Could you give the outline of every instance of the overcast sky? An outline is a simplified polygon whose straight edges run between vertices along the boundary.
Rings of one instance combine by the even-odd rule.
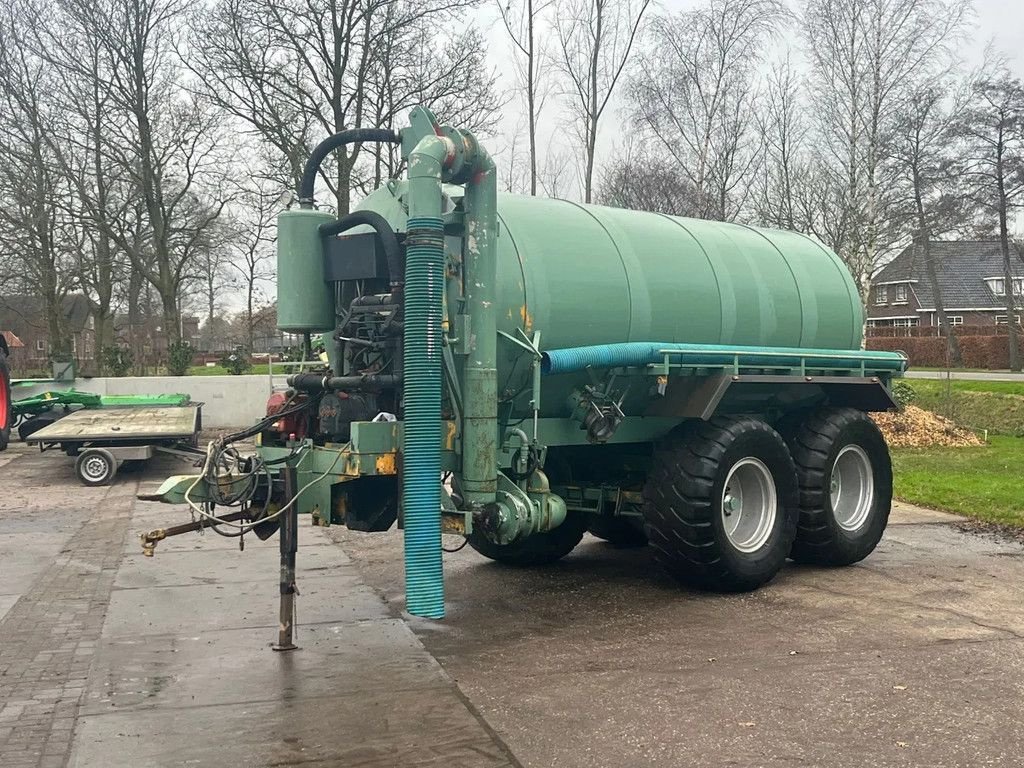
[[[1009,58],[1012,71],[1024,78],[1024,0],[975,0],[975,15],[972,38],[961,50],[961,55],[968,68],[981,62],[984,49],[989,42]],[[500,74],[503,88],[511,90],[516,85],[508,61],[512,51],[505,30],[496,11],[496,0],[491,0],[478,11],[477,23],[489,36],[492,64]],[[508,169],[512,137],[518,123],[521,133],[518,146],[524,148],[525,136],[521,102],[513,99],[504,108],[499,128],[500,135],[491,139],[489,148],[499,162],[499,171],[503,181]],[[560,123],[564,123],[564,107],[552,99],[546,106],[539,125],[540,148],[559,147],[565,152],[577,151],[561,134]],[[656,0],[658,6],[655,12],[676,12],[698,7],[699,0]],[[598,169],[602,158],[615,149],[614,131],[605,130],[598,133]],[[802,0],[788,0],[795,11],[802,5]],[[613,112],[607,116],[606,127],[616,118]],[[792,47],[800,48],[800,40],[791,40]],[[797,33],[794,29],[789,31],[789,38]],[[787,43],[783,39],[780,48]],[[543,163],[542,155],[537,162]]]

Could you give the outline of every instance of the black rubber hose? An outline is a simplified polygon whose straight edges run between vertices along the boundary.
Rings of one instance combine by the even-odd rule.
[[[332,377],[309,373],[298,373],[287,377],[288,385],[298,390],[309,392],[336,391],[354,391],[375,392],[385,389],[395,388],[401,385],[402,381],[401,377],[393,374],[370,374]]]
[[[322,238],[336,236],[358,225],[368,225],[374,229],[384,250],[392,290],[391,299],[393,303],[400,304],[405,272],[404,260],[397,235],[385,218],[376,212],[365,210],[361,210],[350,213],[335,221],[320,225],[319,232]]]
[[[347,144],[366,142],[391,143],[401,143],[401,136],[392,130],[386,129],[359,128],[342,131],[329,137],[315,147],[306,162],[298,189],[298,197],[301,207],[310,207],[313,203],[315,182],[320,166],[325,158],[334,150]]]

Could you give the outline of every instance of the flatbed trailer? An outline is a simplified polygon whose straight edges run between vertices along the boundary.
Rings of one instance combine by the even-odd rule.
[[[76,458],[75,469],[79,480],[86,486],[108,485],[112,482],[120,465],[127,461],[146,461],[158,452],[190,457],[205,455],[197,447],[202,424],[201,415],[202,402],[170,407],[128,407],[79,410],[70,414],[34,433],[26,442],[30,445],[38,445],[42,452],[57,450]]]

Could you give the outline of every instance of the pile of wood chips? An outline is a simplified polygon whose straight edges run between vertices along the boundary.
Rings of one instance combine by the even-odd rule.
[[[979,446],[985,444],[976,434],[939,415],[909,404],[901,413],[874,413],[870,415],[879,427],[890,447],[931,447],[935,446],[954,447]]]

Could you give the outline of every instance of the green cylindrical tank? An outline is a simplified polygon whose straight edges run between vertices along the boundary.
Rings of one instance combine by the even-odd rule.
[[[333,287],[324,281],[324,266],[321,241],[318,228],[321,224],[333,221],[336,217],[330,213],[308,209],[295,209],[282,212],[278,217],[277,274],[277,327],[282,331],[292,333],[315,333],[335,330],[335,304]]]
[[[854,350],[861,347],[863,315],[859,294],[847,269],[833,252],[808,237],[791,232],[523,196],[499,195],[498,286],[499,330],[514,335],[517,327],[529,334],[539,329],[543,350],[625,342],[683,342],[712,344]],[[499,344],[498,365],[499,398],[522,392],[530,370],[519,346]],[[380,212],[399,230],[406,228],[398,201],[405,196],[406,184],[399,182],[370,194],[359,207]],[[541,410],[547,415],[557,415],[563,407],[561,391],[588,377],[581,373],[545,386],[552,394]],[[456,238],[449,238],[449,248],[459,246]],[[517,401],[516,414],[526,403]]]
[[[836,255],[809,238],[796,233],[553,200],[509,195],[500,198],[499,289],[506,323],[540,328],[546,349],[632,341],[682,342],[814,348],[859,349],[862,332],[862,303],[848,271]]]

